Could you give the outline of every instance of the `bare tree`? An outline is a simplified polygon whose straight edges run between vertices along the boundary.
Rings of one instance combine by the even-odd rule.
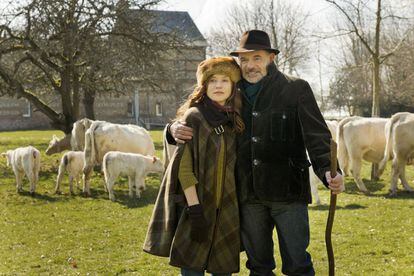
[[[139,76],[140,81],[149,77],[158,65],[150,58],[160,51],[174,46],[174,41],[168,33],[154,32],[151,25],[151,14],[142,13],[138,18],[131,18],[128,12],[131,5],[134,9],[144,11],[156,5],[160,0],[31,0],[15,4],[17,8],[2,15],[2,19],[8,18],[0,27],[0,66],[1,94],[25,98],[50,119],[52,127],[70,133],[73,124],[78,118],[80,113],[79,106],[81,93],[85,93],[84,102],[87,106],[92,107],[95,93],[106,91],[118,92],[124,89],[133,74]],[[61,111],[52,107],[51,102],[56,97],[60,102]]]
[[[387,109],[382,112],[383,115],[390,116],[397,112],[403,111],[414,112],[414,32],[410,32],[410,36],[406,39],[401,47],[391,56],[387,60],[384,65],[385,69],[384,76],[384,87],[383,100],[387,107]],[[399,40],[398,32],[390,30],[390,32],[384,40],[386,44],[392,45]]]
[[[369,53],[357,37],[343,37],[341,43],[340,62],[335,64],[335,74],[330,83],[330,94],[329,101],[333,108],[346,107],[346,108],[350,115],[370,116],[370,106],[372,102],[371,84],[370,81],[372,73],[370,70],[370,65],[366,62],[369,58]]]
[[[220,28],[215,28],[208,34],[207,39],[210,45],[209,51],[210,55],[226,55],[237,47],[241,35],[246,31],[252,29],[258,29],[266,31],[270,36],[272,46],[280,50],[280,54],[278,55],[277,64],[280,69],[290,74],[297,73],[297,68],[307,61],[308,55],[308,49],[305,36],[305,27],[308,17],[307,13],[301,13],[302,9],[299,5],[294,5],[286,1],[268,0],[261,0],[238,3],[229,9],[226,19],[223,24],[220,24]]]
[[[362,44],[369,53],[369,60],[372,70],[372,101],[371,116],[376,117],[380,116],[380,99],[381,93],[380,84],[381,82],[380,67],[386,59],[396,52],[407,38],[408,34],[408,29],[400,38],[400,39],[387,50],[381,45],[381,39],[383,35],[382,24],[385,19],[408,19],[404,17],[395,15],[390,7],[385,7],[381,0],[376,0],[374,7],[372,1],[355,0],[325,0],[334,6],[345,19],[344,25],[336,30],[340,33],[354,36],[359,39]],[[372,20],[373,26],[368,26]],[[374,15],[370,10],[374,9]],[[388,11],[386,15],[384,11]]]

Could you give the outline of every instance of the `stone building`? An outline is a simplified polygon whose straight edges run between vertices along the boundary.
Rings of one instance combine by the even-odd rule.
[[[178,107],[181,103],[192,90],[196,81],[195,75],[198,63],[205,59],[207,43],[187,12],[165,11],[149,11],[154,19],[154,30],[166,32],[173,31],[183,43],[179,50],[166,52],[164,60],[166,68],[170,68],[174,81],[163,81],[163,75],[154,75],[167,92],[160,93],[150,86],[143,82],[135,82],[131,80],[133,84],[131,91],[126,91],[121,95],[112,95],[104,98],[98,96],[95,100],[94,107],[96,119],[117,123],[129,123],[142,125],[148,128],[162,127],[173,118]],[[9,130],[38,129],[50,129],[49,119],[24,99],[16,99],[8,97],[0,97],[0,131]],[[61,110],[59,98],[51,98],[49,105],[58,112]],[[130,10],[130,16],[139,16],[142,11]],[[85,108],[81,106],[81,114]]]

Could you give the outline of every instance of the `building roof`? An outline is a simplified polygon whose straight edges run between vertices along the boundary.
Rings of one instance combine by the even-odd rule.
[[[145,15],[149,16],[151,23],[151,27],[154,32],[166,33],[170,33],[175,32],[177,37],[189,42],[200,44],[200,46],[207,46],[206,40],[201,33],[188,13],[189,12],[177,11],[146,10],[129,9],[128,14],[128,18],[139,18]]]

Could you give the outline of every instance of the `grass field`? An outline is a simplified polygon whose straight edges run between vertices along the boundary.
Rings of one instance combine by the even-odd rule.
[[[61,189],[65,194],[55,196],[53,192],[60,155],[46,156],[44,152],[52,134],[63,135],[55,131],[0,132],[0,152],[22,146],[33,145],[42,152],[42,164],[39,183],[34,198],[27,193],[29,185],[26,179],[23,186],[25,193],[16,194],[14,175],[3,158],[0,162],[0,275],[179,275],[178,270],[169,266],[167,259],[146,254],[141,249],[159,185],[160,179],[155,174],[146,178],[147,188],[140,199],[130,200],[127,195],[126,179],[121,180],[121,184],[115,187],[117,202],[110,202],[103,188],[103,180],[96,172],[91,183],[92,198],[81,197],[79,189],[76,196],[69,196],[66,176]],[[372,195],[366,196],[358,192],[354,181],[350,178],[346,178],[346,193],[339,195],[333,233],[333,242],[335,253],[337,275],[414,275],[414,194],[408,194],[400,191],[396,198],[388,198],[389,179],[390,165],[379,182],[374,182],[364,179]],[[317,275],[327,275],[327,260],[324,239],[324,232],[327,215],[329,193],[321,186],[319,192],[325,205],[319,206],[310,206],[311,238],[310,250]],[[158,156],[161,156],[161,131],[155,131],[150,133],[155,141]],[[249,275],[244,266],[246,258],[242,252],[240,275]],[[276,272],[279,276],[281,264],[276,245],[277,267]],[[408,179],[414,180],[414,170],[409,166],[407,175]],[[363,175],[366,179],[369,174],[369,166],[364,164]]]

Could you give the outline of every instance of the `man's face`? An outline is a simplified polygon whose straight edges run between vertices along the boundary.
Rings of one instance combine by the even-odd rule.
[[[243,53],[239,53],[238,58],[242,73],[244,79],[251,83],[256,83],[260,81],[263,77],[267,75],[267,66],[273,61],[275,57],[275,53],[270,53],[264,50],[260,50],[251,52]]]

